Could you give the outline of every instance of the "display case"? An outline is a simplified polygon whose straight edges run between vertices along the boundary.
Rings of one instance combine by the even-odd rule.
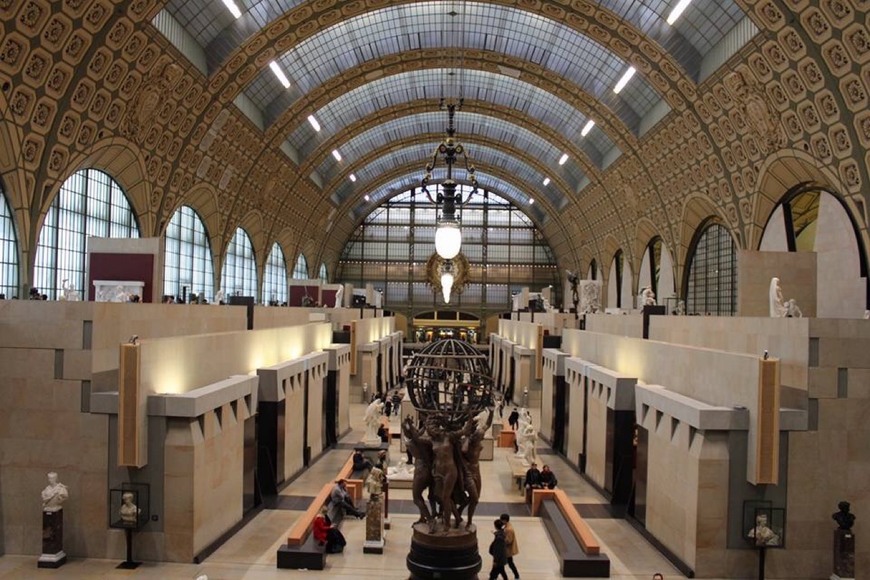
[[[146,524],[150,517],[150,496],[148,484],[130,483],[122,483],[120,488],[109,489],[109,526],[113,528],[132,529],[137,529]]]

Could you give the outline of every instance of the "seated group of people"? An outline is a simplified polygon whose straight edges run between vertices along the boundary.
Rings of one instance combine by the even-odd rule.
[[[365,518],[365,513],[356,508],[350,495],[347,491],[347,484],[345,479],[339,479],[331,491],[327,505],[323,506],[320,512],[314,519],[312,532],[315,540],[318,544],[324,546],[327,553],[335,553],[342,552],[346,544],[345,538],[337,526],[346,513],[361,519]],[[367,462],[370,468],[371,463]]]
[[[539,470],[536,463],[532,462],[530,467],[527,471],[525,477],[525,488],[530,495],[530,489],[554,489],[558,483],[554,473],[550,469],[549,465],[544,465],[542,470]]]

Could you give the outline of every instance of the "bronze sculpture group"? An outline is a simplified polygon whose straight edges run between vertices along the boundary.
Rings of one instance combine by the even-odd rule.
[[[479,416],[469,416],[463,428],[459,431],[451,429],[447,417],[437,412],[421,412],[421,425],[417,427],[409,416],[401,426],[415,465],[412,493],[413,500],[420,512],[420,518],[417,523],[428,523],[430,534],[439,531],[446,532],[461,525],[463,510],[468,509],[466,529],[471,528],[474,512],[480,497],[481,481],[479,462],[484,435],[492,422],[493,410],[489,409],[484,420]],[[427,490],[428,506],[423,494]],[[451,527],[451,515],[454,521]]]

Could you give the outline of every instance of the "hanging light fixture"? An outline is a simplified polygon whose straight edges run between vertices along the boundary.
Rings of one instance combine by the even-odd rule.
[[[447,261],[442,265],[441,282],[441,287],[445,303],[449,303],[454,280],[453,270],[451,261]]]
[[[466,172],[473,188],[472,193],[477,190],[474,166],[470,164],[464,148],[455,138],[454,116],[456,110],[462,106],[462,98],[458,105],[454,104],[446,105],[448,117],[447,137],[439,144],[426,167],[426,172],[421,182],[422,190],[439,210],[435,240],[436,253],[446,260],[451,260],[457,256],[461,249],[462,237],[458,210],[464,203],[461,193],[457,193],[457,184],[453,175],[453,167],[459,156],[463,157]],[[447,177],[441,184],[440,190],[433,199],[427,187],[432,177],[432,173],[441,155],[447,168]]]

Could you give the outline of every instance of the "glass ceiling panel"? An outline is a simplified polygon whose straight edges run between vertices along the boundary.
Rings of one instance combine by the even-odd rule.
[[[467,133],[457,132],[458,140],[465,144],[471,163],[475,162],[475,142],[471,139],[463,139],[464,135],[481,136],[510,145],[542,161],[551,167],[554,174],[561,174],[575,191],[584,177],[582,167],[573,159],[560,167],[557,162],[563,152],[535,133],[520,126],[501,119],[461,111],[456,114],[456,125],[468,129]],[[332,155],[327,154],[316,170],[327,183],[348,167],[353,167],[360,158],[388,143],[427,134],[443,134],[447,122],[445,111],[435,111],[390,120],[358,135],[339,147],[343,161],[336,161]],[[439,142],[432,141],[427,157],[420,159],[420,172]],[[587,140],[591,133],[580,146],[589,146]],[[599,131],[593,134],[604,134]]]
[[[532,30],[537,38],[531,44],[550,40],[548,26],[526,25],[525,20],[533,21],[542,17],[524,12],[517,18],[513,13],[517,10],[476,3],[441,2],[389,8],[370,18],[365,25],[380,31],[380,41],[386,36],[394,43],[407,42],[405,50],[434,41],[448,28],[444,12],[465,10],[466,40],[474,42],[465,46],[483,46],[490,50],[500,50],[499,42],[511,42],[520,37],[524,43]],[[676,0],[598,0],[597,4],[625,19],[662,46],[681,64],[691,77],[697,79],[700,61],[745,14],[733,0],[694,0],[672,27],[665,22]],[[188,31],[207,52],[210,72],[249,37],[282,14],[302,4],[304,0],[235,0],[244,15],[236,21],[219,0],[168,0],[166,8]],[[385,17],[383,13],[406,9],[422,14],[420,24],[410,20],[397,20],[391,14]],[[519,36],[488,34],[487,30],[492,27],[499,29],[521,27]],[[416,27],[423,27],[417,36],[412,32]],[[379,28],[378,19],[388,24]],[[360,46],[360,53],[371,49]],[[542,52],[539,58],[547,58]],[[459,17],[450,20],[462,21]]]
[[[447,2],[424,2],[390,7],[340,22],[305,40],[278,59],[290,80],[293,91],[288,92],[268,69],[263,69],[246,90],[246,94],[265,111],[267,119],[273,120],[301,94],[306,94],[327,81],[370,60],[411,50],[449,47],[493,51],[537,64],[569,80],[628,119],[642,117],[661,97],[639,76],[618,96],[611,91],[628,66],[625,61],[593,40],[540,15],[502,6],[473,3],[465,4],[465,27],[460,16],[450,17],[454,4]],[[450,93],[458,93],[457,80],[454,76]],[[454,70],[461,68],[458,57]]]
[[[373,115],[382,109],[420,99],[435,100],[441,98],[440,81],[448,77],[448,69],[432,69],[420,71],[413,71],[379,79],[344,94],[329,103],[314,114],[323,129],[317,134],[304,119],[287,140],[304,156],[310,155],[320,142],[327,140],[342,128],[366,116]],[[467,85],[465,99],[479,100],[500,105],[523,112],[547,126],[558,128],[566,138],[576,143],[582,143],[581,131],[587,119],[584,114],[550,93],[514,78],[482,71],[465,71]],[[601,167],[601,152],[594,152],[586,148],[595,165]],[[461,135],[471,131],[459,124],[456,131]],[[605,141],[600,140],[595,143],[596,147],[605,145]]]

